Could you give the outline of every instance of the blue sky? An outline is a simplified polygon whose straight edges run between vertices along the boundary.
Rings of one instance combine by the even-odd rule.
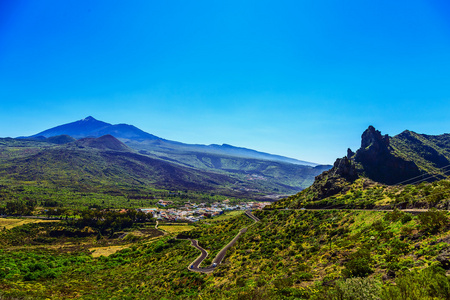
[[[389,135],[395,135],[406,129],[429,134],[450,133],[450,5],[443,1],[354,1],[350,0],[278,1],[89,1],[85,0],[51,1],[2,0],[0,6],[0,137],[28,135],[91,115],[100,120],[111,123],[129,123],[160,137],[188,143],[217,144],[225,143],[320,163],[330,163],[346,154],[347,146],[355,150],[359,147],[361,133],[370,125]]]

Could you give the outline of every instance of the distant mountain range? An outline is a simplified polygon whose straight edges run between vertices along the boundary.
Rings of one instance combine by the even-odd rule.
[[[28,137],[0,140],[0,175],[13,180],[30,181],[43,180],[59,185],[80,183],[94,185],[105,183],[143,184],[168,189],[182,189],[211,191],[248,197],[262,197],[296,193],[312,184],[314,177],[331,167],[285,157],[227,145],[193,145],[167,140],[145,132],[131,125],[123,124],[113,125],[88,117],[81,120],[52,128]]]
[[[282,156],[265,153],[246,148],[236,147],[227,144],[219,145],[214,144],[208,145],[186,144],[174,141],[167,140],[145,132],[134,126],[126,124],[118,124],[114,125],[101,121],[90,116],[81,120],[59,126],[49,129],[28,137],[19,137],[22,138],[40,140],[51,137],[63,135],[67,135],[76,139],[88,137],[98,137],[110,134],[135,149],[153,152],[156,154],[160,152],[165,153],[169,151],[194,152],[234,156],[284,162],[302,165],[317,166],[318,164],[299,160]]]

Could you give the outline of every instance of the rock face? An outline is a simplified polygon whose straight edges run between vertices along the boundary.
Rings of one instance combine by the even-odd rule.
[[[349,181],[352,181],[356,179],[358,175],[356,170],[355,165],[347,156],[344,157],[336,160],[334,164],[333,169],[334,174],[332,175],[338,175],[344,178]]]
[[[378,161],[380,157],[384,156],[389,155],[390,151],[389,142],[389,135],[382,136],[381,133],[372,126],[368,126],[370,127],[366,130],[365,130],[361,137],[361,148],[356,152],[355,161],[363,161],[370,162],[374,163]]]
[[[371,126],[362,134],[361,141],[361,148],[350,158],[357,166],[358,173],[378,182],[386,184],[396,184],[408,179],[418,176],[422,173],[414,162],[406,160],[396,155],[394,149],[390,146],[389,137],[388,135],[381,136],[381,133],[372,126]]]
[[[316,200],[331,196],[341,192],[345,191],[348,187],[347,183],[355,180],[358,176],[354,163],[346,157],[337,159],[333,166],[330,170],[326,171],[315,177],[314,184],[309,188],[313,191],[314,197],[310,200]]]

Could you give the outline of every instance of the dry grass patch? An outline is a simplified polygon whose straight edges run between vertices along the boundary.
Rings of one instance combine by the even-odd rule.
[[[223,214],[217,217],[213,217],[215,218],[205,220],[205,221],[210,222],[214,222],[226,220],[240,215],[244,213],[244,211],[242,210],[237,210],[233,211],[230,211],[226,212]]]
[[[0,228],[4,227],[8,230],[15,227],[20,226],[27,224],[34,223],[40,223],[55,222],[59,222],[59,220],[51,220],[31,219],[27,219],[23,218],[19,219],[3,218],[0,218]]]
[[[117,245],[117,246],[97,247],[92,248],[88,249],[92,252],[92,256],[95,258],[102,256],[108,257],[110,255],[116,253],[116,252],[124,249],[129,247],[131,245]]]
[[[165,231],[166,232],[170,233],[169,234],[182,232],[187,231],[194,229],[194,226],[186,225],[159,225],[158,228]]]

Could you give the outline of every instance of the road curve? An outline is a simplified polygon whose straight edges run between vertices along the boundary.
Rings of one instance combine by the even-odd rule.
[[[248,210],[244,212],[246,213],[245,214],[256,222],[258,222],[261,220],[255,216],[251,213],[252,212]]]
[[[242,234],[247,231],[248,227],[243,227],[239,232],[229,243],[225,246],[221,250],[216,256],[213,260],[211,265],[201,269],[200,265],[203,261],[208,255],[207,251],[198,245],[198,240],[188,239],[191,241],[191,245],[201,251],[200,255],[195,261],[190,264],[188,268],[190,271],[204,273],[212,273],[215,269],[223,260],[226,254],[227,250],[233,246]],[[254,223],[261,221],[250,212],[252,211],[245,211],[245,215],[246,215],[250,218],[256,222]]]

